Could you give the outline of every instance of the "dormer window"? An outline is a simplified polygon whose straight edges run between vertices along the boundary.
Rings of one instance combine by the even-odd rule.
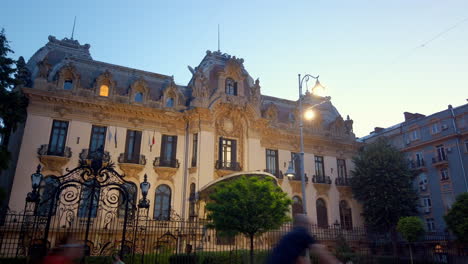
[[[232,79],[227,77],[225,85],[226,93],[228,95],[232,95],[236,96],[237,94],[237,82],[236,82]]]
[[[138,103],[142,103],[143,101],[143,93],[139,92],[138,92],[136,93],[135,93],[134,97],[134,101]]]
[[[105,97],[109,96],[109,86],[104,84],[100,86],[99,95]]]
[[[73,87],[73,80],[69,79],[66,79],[64,82],[63,89],[66,90],[71,90]]]
[[[166,107],[174,107],[174,98],[171,97],[167,99],[166,102]]]

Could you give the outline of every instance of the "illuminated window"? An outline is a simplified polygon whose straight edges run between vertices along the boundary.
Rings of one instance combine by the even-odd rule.
[[[134,101],[138,103],[142,103],[143,101],[143,94],[141,92],[137,92],[136,94],[135,92]]]
[[[73,87],[73,80],[69,79],[66,79],[64,82],[63,89],[66,90],[71,90]]]
[[[107,97],[109,94],[109,86],[104,84],[100,86],[100,88],[99,95],[102,96]]]

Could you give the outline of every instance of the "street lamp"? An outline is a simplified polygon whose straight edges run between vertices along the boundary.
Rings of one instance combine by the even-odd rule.
[[[141,200],[140,198],[139,205],[138,203],[139,208],[149,208],[149,202],[147,198],[146,198],[149,191],[151,185],[150,184],[147,180],[147,176],[145,173],[144,177],[144,181],[140,183],[140,187],[142,194],[143,198]]]
[[[304,154],[303,131],[303,118],[309,120],[314,118],[315,114],[312,109],[317,106],[322,104],[330,100],[330,97],[325,97],[324,100],[318,103],[307,108],[307,109],[304,113],[303,110],[302,101],[304,96],[302,93],[302,86],[304,81],[307,83],[311,78],[316,80],[314,87],[312,89],[312,94],[319,95],[319,96],[323,94],[324,88],[318,80],[319,76],[313,76],[309,74],[304,75],[301,79],[301,74],[298,74],[299,94],[299,112],[300,142],[299,171],[301,179],[302,198],[303,212],[305,214],[307,214],[306,185],[305,181],[304,166]],[[295,172],[293,168],[294,161],[291,161],[288,169],[285,176],[291,177],[295,177]]]
[[[31,175],[32,191],[33,192],[28,193],[27,197],[27,201],[36,202],[39,198],[38,188],[39,188],[43,178],[43,176],[41,173],[41,167],[40,163],[37,167],[37,168],[36,172]]]

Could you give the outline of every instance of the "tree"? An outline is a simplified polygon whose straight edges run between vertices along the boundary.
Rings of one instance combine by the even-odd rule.
[[[13,89],[16,85],[24,85],[28,84],[29,78],[29,73],[25,65],[24,59],[21,56],[18,61],[17,61],[7,56],[14,51],[12,51],[9,46],[9,42],[6,37],[3,28],[0,34],[0,124],[0,134],[2,134],[2,140],[0,148],[0,171],[6,169],[10,158],[10,154],[8,150],[8,145],[11,133],[16,130],[18,123],[23,123],[26,119],[26,109],[28,101],[21,92]]]
[[[464,243],[468,243],[468,192],[466,192],[461,194],[457,197],[456,201],[448,212],[444,218],[446,222],[448,227],[457,237],[459,241]]]
[[[415,215],[417,207],[417,194],[412,186],[413,175],[409,169],[407,162],[403,155],[394,147],[390,145],[387,139],[381,138],[374,142],[362,147],[354,159],[355,168],[352,172],[351,185],[354,197],[362,204],[365,221],[369,229],[379,232],[391,232],[394,249],[394,253],[396,253],[396,226],[398,221],[401,217]]]
[[[278,185],[276,185],[272,179],[243,176],[228,182],[220,183],[210,196],[211,201],[207,203],[206,208],[209,213],[207,218],[211,219],[216,230],[226,234],[234,235],[240,233],[246,235],[250,240],[250,261],[253,263],[254,238],[255,236],[280,227],[285,222],[290,221],[288,214],[291,201]]]
[[[411,243],[413,243],[420,239],[424,234],[425,233],[424,224],[420,218],[415,216],[412,216],[408,217],[402,217],[398,222],[397,227],[397,231],[401,233],[404,238],[410,243],[408,245],[409,247],[410,256],[411,264],[413,263],[413,261]]]

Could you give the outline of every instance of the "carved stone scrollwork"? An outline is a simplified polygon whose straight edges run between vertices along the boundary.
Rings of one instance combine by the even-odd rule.
[[[302,191],[302,185],[301,181],[289,181],[290,184],[292,189],[292,193],[301,193]]]
[[[340,194],[341,200],[348,199],[352,199],[352,190],[350,186],[336,186]]]
[[[72,154],[71,150],[70,148],[66,146],[63,151],[63,153],[49,153],[49,144],[45,144],[40,146],[37,153],[40,161],[44,166],[44,170],[48,170],[54,172],[58,172],[56,173],[62,174],[63,170],[63,168],[69,161]]]
[[[154,170],[158,176],[158,179],[165,180],[167,180],[173,182],[173,177],[176,173],[178,169],[179,168],[163,167],[154,167]]]
[[[139,173],[144,169],[144,165],[129,163],[119,163],[120,170],[121,169],[124,173],[126,177],[132,178],[138,181],[139,181]]]
[[[328,195],[328,192],[331,186],[330,184],[316,183],[313,184],[315,189],[316,189],[318,194],[321,195]]]

